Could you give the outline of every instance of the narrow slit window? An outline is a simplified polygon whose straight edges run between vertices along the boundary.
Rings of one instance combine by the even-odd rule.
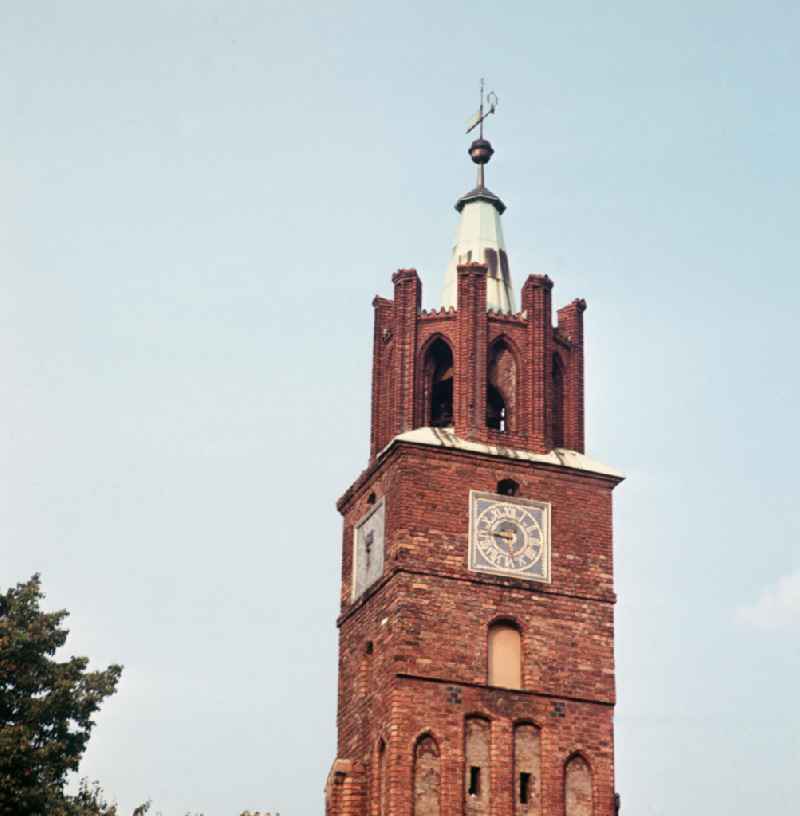
[[[522,804],[528,804],[529,800],[531,776],[529,772],[521,772],[519,775],[519,802]]]
[[[470,771],[468,794],[476,797],[480,795],[480,767],[476,766],[471,766]]]

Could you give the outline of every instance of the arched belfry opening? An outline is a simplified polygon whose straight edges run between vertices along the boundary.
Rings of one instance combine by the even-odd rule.
[[[504,433],[507,429],[507,411],[506,404],[501,392],[497,387],[490,383],[487,388],[486,407],[487,405],[487,427]]]
[[[449,345],[441,338],[437,338],[430,346],[427,351],[423,368],[424,376],[424,388],[426,407],[426,420],[424,424],[434,427],[447,427],[453,425],[453,355]]]
[[[551,421],[551,442],[553,448],[560,448],[565,446],[564,429],[564,367],[559,354],[553,354],[551,376],[552,380]]]
[[[517,368],[514,356],[508,344],[503,338],[499,338],[490,346],[487,370],[486,419],[487,428],[502,432],[513,430],[513,426],[517,389]]]

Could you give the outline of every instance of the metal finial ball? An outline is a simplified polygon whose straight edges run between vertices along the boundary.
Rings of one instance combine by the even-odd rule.
[[[470,146],[468,152],[474,163],[481,165],[488,163],[494,151],[489,141],[481,138],[474,141]]]

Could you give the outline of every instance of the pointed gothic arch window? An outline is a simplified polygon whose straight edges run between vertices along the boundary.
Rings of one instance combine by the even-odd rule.
[[[413,816],[440,816],[440,793],[441,780],[440,753],[438,745],[432,735],[426,734],[418,739],[415,745],[414,752],[413,787]]]
[[[513,430],[517,390],[517,366],[513,352],[505,339],[499,338],[491,346],[489,350],[487,371],[486,422],[488,428],[502,432]]]
[[[564,367],[559,354],[553,353],[551,377],[552,381],[551,420],[551,440],[553,448],[560,448],[565,446],[564,429]]]
[[[426,400],[426,414],[427,424],[433,427],[445,427],[453,425],[453,355],[449,345],[439,336],[430,346],[427,351],[423,368],[424,376],[424,389]]]
[[[566,816],[593,816],[593,794],[591,769],[585,758],[580,754],[575,754],[567,760],[564,770],[564,789],[565,811]]]

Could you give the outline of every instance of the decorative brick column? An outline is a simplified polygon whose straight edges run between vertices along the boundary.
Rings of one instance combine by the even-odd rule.
[[[550,437],[550,400],[552,353],[551,293],[553,282],[545,275],[531,275],[526,279],[522,292],[523,309],[527,312],[528,327],[527,354],[530,367],[521,378],[527,391],[527,400],[529,408],[530,448],[537,452],[546,452],[552,448]]]
[[[486,418],[487,318],[486,304],[487,288],[487,268],[485,264],[472,263],[458,266],[457,339],[454,379],[454,422],[456,435],[466,439],[487,439]]]
[[[559,332],[567,338],[572,346],[569,357],[569,363],[565,372],[564,395],[564,424],[565,448],[584,453],[584,339],[583,314],[587,307],[585,299],[577,299],[557,311]]]
[[[394,287],[394,317],[395,369],[397,376],[394,386],[394,413],[390,437],[413,428],[414,391],[416,360],[416,348],[417,320],[421,304],[421,284],[416,269],[401,269],[392,276]]]
[[[370,451],[371,462],[377,454],[391,439],[390,421],[391,417],[391,381],[394,322],[394,303],[390,300],[376,296],[373,301],[374,317],[371,412]]]

